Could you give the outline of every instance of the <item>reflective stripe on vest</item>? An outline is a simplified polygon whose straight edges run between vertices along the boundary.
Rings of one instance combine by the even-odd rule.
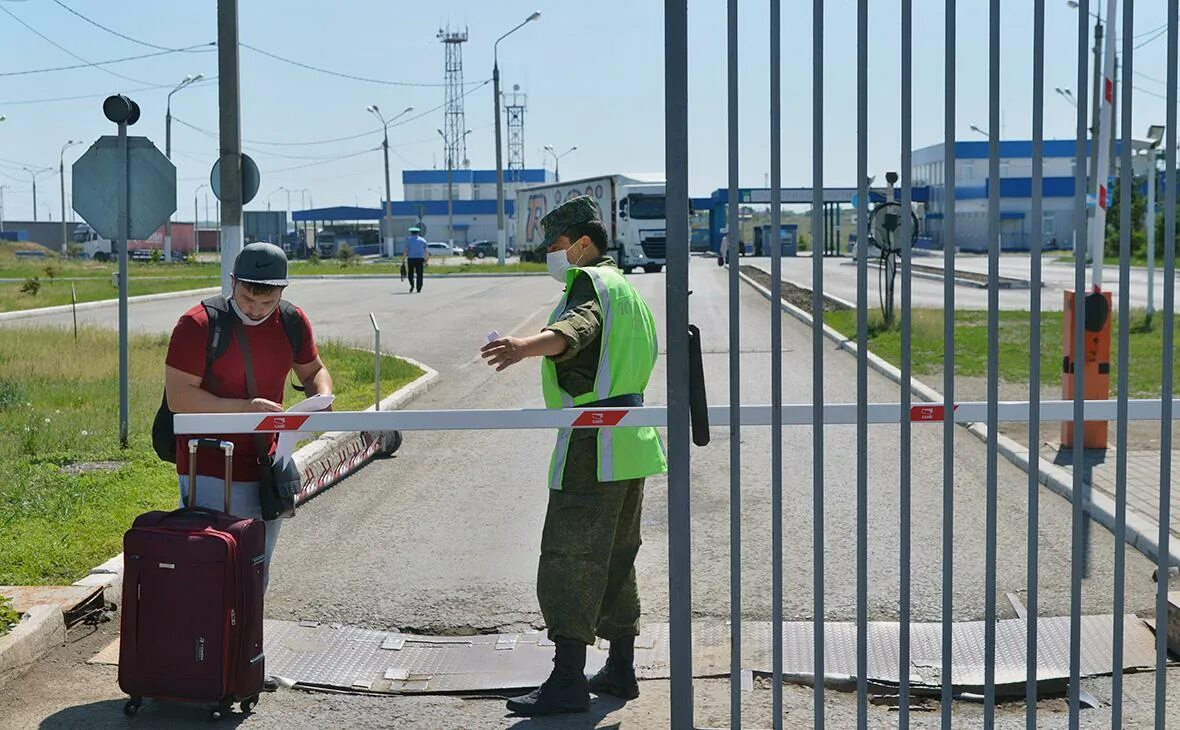
[[[657,347],[654,320],[646,304],[620,272],[608,267],[571,268],[567,274],[567,292],[549,318],[551,325],[565,309],[569,290],[578,275],[589,275],[601,309],[603,328],[599,341],[600,355],[593,389],[573,397],[561,388],[558,382],[555,363],[546,357],[542,364],[542,384],[547,408],[574,407],[622,395],[641,394],[648,382],[657,354]],[[604,428],[597,431],[597,475],[600,482],[639,478],[667,471],[666,458],[657,433],[653,428]],[[548,473],[550,488],[560,490],[573,429],[560,429]]]

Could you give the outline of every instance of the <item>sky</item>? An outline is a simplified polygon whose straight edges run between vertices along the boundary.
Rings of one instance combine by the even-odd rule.
[[[663,3],[656,0],[438,0],[428,3],[403,0],[246,0],[240,3],[240,42],[303,64],[371,80],[344,79],[284,62],[243,46],[240,57],[243,148],[261,168],[261,189],[247,210],[284,209],[289,188],[293,206],[378,205],[385,186],[380,124],[365,108],[374,103],[389,117],[412,105],[416,109],[390,127],[392,198],[401,199],[401,170],[446,166],[438,129],[443,126],[444,47],[435,36],[441,27],[469,32],[463,49],[468,156],[473,168],[495,168],[492,51],[495,39],[539,9],[541,16],[500,43],[499,60],[504,91],[518,83],[528,99],[524,130],[526,167],[554,166],[542,147],[578,148],[560,159],[561,178],[664,170]],[[218,155],[217,57],[215,0],[0,0],[0,116],[0,178],[8,219],[32,218],[32,185],[23,167],[53,169],[37,176],[40,217],[59,219],[58,155],[69,139],[85,142],[64,150],[68,195],[70,165],[98,136],[115,132],[101,113],[101,100],[109,93],[126,93],[140,104],[143,118],[129,130],[163,147],[167,92],[190,73],[206,79],[173,95],[173,159],[178,169],[178,220],[189,220],[196,199],[202,220],[210,168]],[[726,3],[722,0],[689,0],[689,71],[690,192],[706,196],[727,183]],[[856,166],[856,0],[827,0],[825,14],[825,185],[854,186]],[[739,30],[739,175],[742,186],[762,187],[769,172],[769,3],[741,0]],[[784,187],[811,184],[811,2],[782,2],[782,176]],[[900,0],[873,0],[869,20],[869,171],[880,178],[900,162]],[[914,148],[943,141],[944,0],[914,0]],[[1031,134],[1032,0],[1001,0],[1001,137],[1027,139]],[[988,2],[961,0],[957,13],[957,138],[983,140],[970,126],[987,127]],[[1076,89],[1078,12],[1062,0],[1047,0],[1045,137],[1073,138],[1075,110],[1053,88]],[[1136,40],[1133,133],[1142,138],[1149,124],[1164,122],[1166,38],[1150,32],[1166,23],[1165,2],[1140,2],[1134,11]],[[154,54],[122,63],[40,73],[22,72]],[[98,28],[71,10],[133,40]]]

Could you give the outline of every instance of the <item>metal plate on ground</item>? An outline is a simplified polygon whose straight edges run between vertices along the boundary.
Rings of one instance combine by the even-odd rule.
[[[964,689],[981,688],[984,683],[984,622],[959,622],[952,626],[952,680],[954,687]],[[1022,618],[997,621],[995,681],[998,688],[1015,687],[1024,692],[1027,624]],[[1042,682],[1069,678],[1069,617],[1041,617],[1038,622],[1037,680]],[[899,684],[899,624],[892,622],[870,622],[868,629],[868,681],[893,686]],[[911,625],[911,683],[917,687],[938,687],[941,683],[941,623],[916,623]],[[1110,615],[1083,616],[1081,626],[1081,676],[1110,674],[1114,617]],[[828,623],[825,628],[825,672],[828,677],[856,677],[856,625],[852,623]],[[813,640],[812,623],[784,623],[784,674],[805,679],[813,678],[812,664]],[[1124,618],[1124,669],[1149,668],[1155,666],[1154,636],[1144,623],[1132,614]],[[750,647],[742,664],[760,672],[771,672],[770,635],[768,623],[744,624],[743,647]]]
[[[553,650],[544,633],[435,637],[328,625],[268,620],[265,627],[267,672],[299,686],[400,694],[482,692],[539,686],[551,671]],[[983,622],[964,622],[953,625],[952,678],[957,689],[970,692],[983,686]],[[729,626],[726,622],[696,623],[693,628],[693,673],[695,677],[729,676]],[[1025,621],[1016,619],[997,622],[996,684],[1001,693],[1006,686],[1023,692]],[[911,681],[915,690],[940,686],[941,623],[924,623],[911,625]],[[1037,680],[1047,682],[1069,677],[1069,618],[1040,618]],[[869,685],[888,688],[898,685],[898,623],[876,622],[869,624]],[[825,683],[831,686],[845,684],[855,676],[856,624],[832,622],[825,627]],[[1082,676],[1110,673],[1112,615],[1082,617]],[[784,624],[784,675],[791,682],[813,683],[811,622],[788,622]],[[643,680],[669,677],[668,624],[648,624],[636,642],[636,674]],[[1154,637],[1143,621],[1132,615],[1125,617],[1124,669],[1154,667]],[[743,668],[770,674],[771,627],[768,621],[743,623]],[[606,649],[591,645],[587,652],[587,672],[594,673],[606,661]],[[117,640],[90,662],[117,663]]]

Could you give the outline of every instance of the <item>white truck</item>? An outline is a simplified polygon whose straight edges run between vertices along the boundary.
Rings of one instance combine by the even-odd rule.
[[[651,274],[661,272],[666,260],[665,185],[662,176],[617,174],[570,181],[532,186],[518,190],[516,202],[516,247],[523,261],[544,260],[544,252],[536,250],[545,238],[540,222],[545,214],[570,198],[587,194],[596,200],[607,229],[610,254],[626,274],[640,267]]]

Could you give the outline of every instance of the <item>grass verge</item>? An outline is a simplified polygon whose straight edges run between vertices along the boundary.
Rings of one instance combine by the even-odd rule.
[[[0,475],[0,585],[56,585],[72,583],[93,566],[119,552],[123,533],[136,515],[148,510],[175,508],[177,497],[175,466],[158,460],[150,446],[150,426],[161,397],[167,335],[133,337],[130,358],[130,448],[123,450],[118,445],[117,335],[111,330],[80,328],[76,343],[70,331],[51,328],[0,328],[0,460],[5,466]],[[335,378],[336,410],[360,410],[372,405],[375,356],[339,342],[319,342],[321,355]],[[382,390],[389,393],[422,375],[419,368],[396,357],[382,357]],[[286,404],[303,397],[288,386]]]
[[[1133,311],[1131,315],[1129,374],[1129,397],[1159,397],[1162,380],[1162,324],[1158,316],[1149,328],[1143,311]],[[1004,381],[1026,384],[1029,380],[1029,338],[1031,330],[1028,311],[1005,311],[999,313],[999,373]],[[957,376],[987,376],[987,311],[956,311],[954,319],[955,372]],[[941,373],[944,353],[943,309],[914,309],[912,313],[912,356],[915,376]],[[1043,386],[1060,386],[1062,373],[1062,313],[1045,311],[1041,317],[1041,343],[1040,361]],[[887,328],[879,312],[871,312],[869,319],[869,346],[872,351],[894,365],[899,365],[901,357],[900,324],[896,322]],[[825,322],[849,338],[855,339],[857,328],[856,311],[825,312]],[[1112,328],[1111,376],[1111,398],[1117,396],[1119,327],[1116,313]],[[1180,348],[1174,355],[1174,363],[1180,370]]]

